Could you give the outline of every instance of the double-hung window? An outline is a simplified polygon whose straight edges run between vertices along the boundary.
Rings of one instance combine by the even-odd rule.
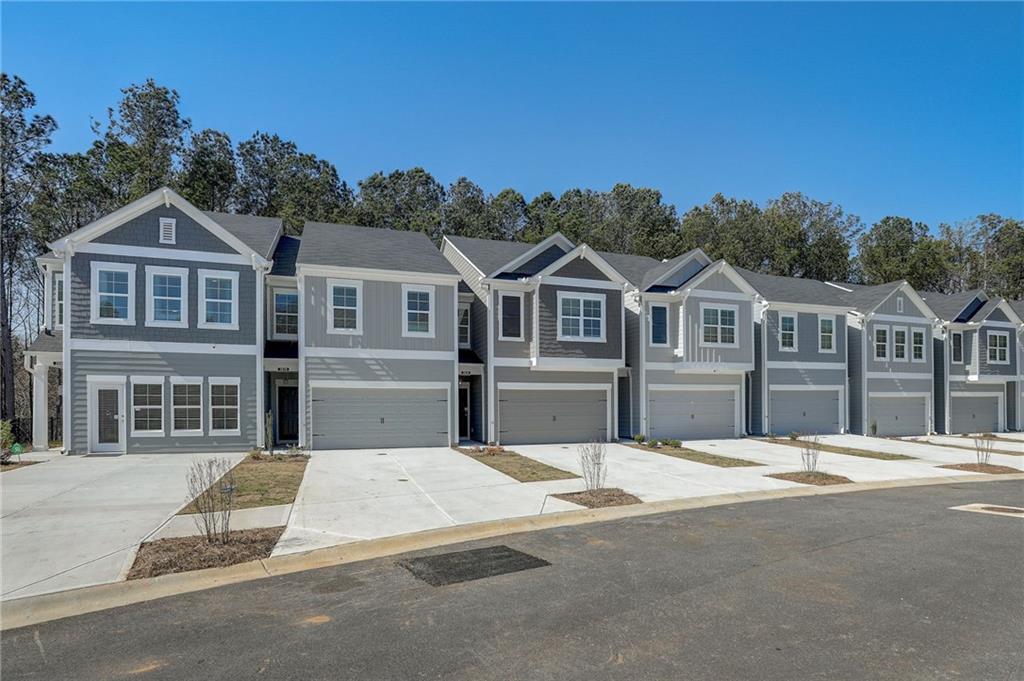
[[[738,307],[733,305],[700,303],[701,321],[701,346],[712,346],[738,347],[737,334],[737,317]]]
[[[171,377],[171,436],[191,436],[202,435],[203,431],[202,406],[202,387],[203,379],[199,377],[176,377]]]
[[[655,304],[650,306],[650,345],[655,346],[664,347],[669,345],[668,334],[668,305]]]
[[[361,335],[362,331],[362,303],[363,293],[361,281],[351,280],[327,279],[327,298],[329,313],[327,324],[327,333],[336,334]]]
[[[904,327],[895,327],[892,329],[893,339],[893,360],[903,362],[907,361],[907,336],[908,330]]]
[[[469,348],[471,344],[470,303],[460,303],[458,309],[458,319],[457,323],[458,339],[458,344],[460,348]]]
[[[63,272],[54,272],[52,280],[52,284],[54,288],[53,295],[53,308],[52,312],[53,318],[53,328],[62,328],[64,321],[64,302],[65,298],[64,279]]]
[[[198,324],[198,328],[238,330],[238,317],[239,273],[234,271],[224,271],[200,269],[198,274],[199,286],[200,314]]]
[[[434,338],[434,315],[433,311],[434,287],[427,285],[402,284],[402,294],[404,314],[403,337],[417,337]]]
[[[273,337],[287,339],[297,338],[298,330],[298,291],[293,289],[275,289],[273,295],[274,312],[273,317]]]
[[[951,360],[953,364],[962,364],[964,360],[963,357],[963,332],[952,332],[951,337]]]
[[[188,270],[184,268],[146,266],[147,295],[146,302],[146,326],[155,327],[188,328]]]
[[[132,264],[93,261],[91,265],[91,308],[90,321],[94,324],[106,324],[135,325],[135,302],[134,291],[136,265]]]
[[[876,326],[874,329],[874,360],[888,361],[889,357],[889,329],[885,326]]]
[[[564,291],[557,291],[558,321],[558,341],[589,342],[605,342],[605,295]]]
[[[152,437],[164,435],[163,420],[163,390],[164,378],[160,376],[131,376],[132,398],[131,431],[132,437]]]
[[[796,314],[780,314],[779,319],[779,350],[785,352],[796,352],[798,349],[798,319]]]
[[[995,364],[1004,365],[1009,364],[1009,333],[1002,331],[988,331],[987,336],[987,358],[989,364]]]
[[[499,302],[499,340],[508,341],[524,341],[522,317],[524,301],[524,294],[520,292],[503,292],[498,294]]]
[[[923,329],[916,328],[911,330],[911,361],[920,363],[926,361],[925,340],[926,335]]]
[[[835,332],[835,316],[818,316],[819,338],[819,352],[826,353],[836,353]]]
[[[239,417],[239,388],[240,380],[236,378],[217,378],[211,377],[209,381],[210,405],[210,435],[236,435],[240,434]]]

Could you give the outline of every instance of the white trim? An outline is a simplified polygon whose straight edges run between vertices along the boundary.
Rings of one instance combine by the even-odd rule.
[[[484,278],[491,279],[503,272],[514,269],[518,265],[526,262],[543,252],[552,245],[557,245],[561,247],[564,252],[571,252],[575,248],[571,241],[559,232],[555,232],[531,248],[500,267]]]
[[[549,383],[543,382],[539,383],[519,382],[497,382],[496,402],[500,401],[500,394],[501,390],[564,391],[604,391],[606,398],[606,432],[611,440],[615,430],[615,420],[616,415],[613,410],[614,402],[612,391],[614,385],[598,383]],[[498,438],[496,442],[500,445],[500,422],[497,431]]]
[[[257,351],[257,345],[160,342],[121,340],[82,339],[76,339],[65,342],[65,347],[75,350],[97,350],[115,352],[141,352],[164,353],[206,354],[256,355]]]
[[[838,424],[840,433],[846,432],[847,428],[846,388],[845,384],[841,385],[835,385],[779,384],[769,386],[769,391],[835,391],[839,393],[838,408]],[[769,414],[769,428],[770,426],[770,401],[766,410]],[[770,432],[767,428],[765,432]]]
[[[905,363],[909,361],[909,349],[910,343],[909,330],[907,326],[892,326],[891,358],[893,362]],[[903,357],[897,356],[897,347],[900,345],[897,341],[897,333],[902,331],[903,337],[902,347],[903,351]]]
[[[880,321],[907,324],[927,324],[930,320],[925,317],[919,317],[900,315],[876,314],[869,317],[873,321]]]
[[[255,327],[257,348],[255,373],[256,381],[256,417],[255,421],[256,439],[256,446],[262,448],[268,444],[268,435],[266,431],[267,395],[265,390],[266,380],[264,361],[266,335],[266,276],[271,266],[261,266],[253,265],[256,281],[256,314]]]
[[[951,331],[950,336],[950,363],[954,365],[964,365],[964,331]],[[958,361],[955,357],[955,347],[952,339],[958,336],[960,339],[960,358]]]
[[[581,244],[558,259],[530,278],[535,281],[543,280],[546,282],[549,278],[569,281],[571,286],[578,286],[600,288],[601,281],[582,278],[551,276],[556,272],[565,267],[576,258],[587,260],[611,281],[619,284],[618,289],[629,284],[628,280],[617,270],[594,250],[585,244]]]
[[[497,312],[498,340],[505,341],[521,342],[525,340],[525,311],[524,292],[520,291],[497,290],[493,292],[497,297]],[[520,315],[519,324],[519,333],[518,337],[505,335],[502,312],[503,300],[505,296],[510,297],[517,297],[519,300]]]
[[[751,296],[747,294],[735,292],[729,292],[703,289],[693,291],[686,295],[698,298],[703,298],[716,300],[739,301],[746,302],[751,300]]]
[[[871,359],[875,362],[889,362],[891,357],[892,340],[891,335],[891,329],[889,325],[874,324],[871,328],[871,343],[872,355]],[[881,330],[885,330],[885,357],[878,357],[877,351],[879,343],[877,333]]]
[[[362,280],[336,279],[328,278],[326,282],[326,297],[327,308],[326,333],[333,335],[362,335],[363,327],[363,284]],[[342,328],[335,328],[334,323],[334,309],[353,309],[349,307],[334,306],[334,287],[351,288],[356,289],[356,325],[354,329]],[[404,291],[403,293],[403,319],[404,317]]]
[[[768,309],[780,311],[787,311],[825,315],[844,315],[850,312],[850,307],[824,305],[773,301],[766,301],[765,304]]]
[[[986,337],[986,352],[985,359],[987,365],[1000,365],[1004,366],[1010,364],[1010,333],[1007,331],[998,331],[988,330]],[[999,355],[998,348],[996,348],[996,361],[991,360],[992,340],[993,337],[1000,337],[1006,339],[1006,347],[1004,349],[1006,353],[1006,357],[1005,361],[998,360]]]
[[[130,393],[130,436],[134,438],[151,437],[164,437],[166,432],[165,420],[166,416],[166,392],[163,387],[165,380],[163,376],[151,376],[131,375],[129,383]],[[134,389],[135,385],[161,385],[160,396],[160,429],[141,431],[136,429],[134,421],[137,409],[146,409],[151,407],[136,405],[134,399]]]
[[[298,405],[299,411],[299,427],[298,434],[300,447],[309,447],[310,443],[307,432],[307,420],[311,415],[308,408],[310,392],[306,384],[306,358],[307,354],[306,341],[306,303],[305,299],[307,291],[305,277],[300,273],[296,278],[296,285],[300,296],[299,320],[298,356],[296,360],[299,385]]]
[[[327,347],[306,347],[305,352],[306,357],[346,358],[367,359],[407,359],[457,361],[458,357],[457,351],[445,350],[403,350]]]
[[[298,334],[298,317],[299,319],[298,307],[300,304],[297,287],[278,287],[276,286],[271,288],[271,308],[270,313],[271,337],[276,340],[280,339],[289,340],[297,340]],[[295,315],[296,323],[296,333],[292,334],[279,332],[277,329],[277,320],[276,299],[278,295],[294,295],[296,298],[297,307]]]
[[[983,392],[961,391],[950,391],[950,414],[952,414],[952,398],[963,397],[972,397],[997,398],[997,431],[1002,432],[1006,430],[1006,420],[1005,397],[1003,392]]]
[[[929,380],[933,378],[933,372],[866,372],[865,377],[869,379],[883,379],[906,380]]]
[[[520,358],[508,357],[498,357],[492,356],[488,366],[507,367],[513,367],[528,368],[532,366],[533,360],[527,357]]]
[[[119,263],[99,261],[91,261],[90,266],[90,275],[91,279],[90,292],[90,324],[135,326],[135,309],[136,265],[132,263]],[[101,271],[105,271],[127,273],[128,280],[127,301],[127,318],[100,318],[99,309],[99,275]],[[122,296],[126,294],[102,294]]]
[[[795,353],[799,351],[798,347],[799,345],[798,335],[799,325],[799,315],[795,313],[780,312],[779,313],[778,352],[791,352]],[[793,330],[785,333],[792,333],[793,345],[789,347],[783,345],[783,318],[788,318],[793,320]]]
[[[294,373],[298,371],[298,358],[264,358],[264,371],[271,372]]]
[[[668,304],[664,303],[648,303],[648,330],[647,328],[649,341],[648,343],[649,347],[664,347],[666,348],[671,346],[670,337],[670,308]],[[655,343],[653,339],[653,311],[656,307],[665,310],[665,343]]]
[[[826,354],[836,354],[838,342],[838,330],[839,326],[837,316],[830,314],[817,314],[818,352]],[[821,326],[823,321],[831,321],[832,325],[831,340],[832,347],[829,349],[822,347],[822,341],[823,335]]]
[[[71,376],[72,365],[71,360],[71,348],[72,326],[69,322],[64,330],[63,345],[61,352],[62,371],[61,392],[62,405],[71,405],[71,387],[72,381],[67,378]],[[71,439],[71,408],[62,408],[62,452],[67,453],[72,452]],[[63,255],[63,271],[67,276],[71,271],[72,250],[68,248]],[[67,305],[68,298],[65,293],[65,305]],[[86,447],[88,447],[88,434]]]
[[[911,327],[909,331],[910,339],[910,351],[909,355],[911,363],[927,363],[927,354],[928,338],[927,329],[920,327]],[[922,351],[920,360],[914,357],[914,347],[915,349],[914,337],[918,332],[921,336],[922,340],[921,347]]]
[[[318,276],[328,278],[335,278],[403,283],[428,284],[447,286],[456,286],[461,279],[461,275],[406,271],[353,267],[301,264],[296,265],[296,276]]]
[[[126,439],[125,389],[127,377],[123,375],[116,376],[106,375],[87,375],[87,446],[89,452],[104,453],[126,453]],[[102,444],[98,442],[97,404],[98,397],[97,391],[101,389],[116,389],[118,393],[119,429],[119,442]],[[67,450],[70,440],[70,434],[65,430],[65,447]],[[69,385],[72,381],[66,381]]]
[[[409,284],[402,284],[402,302],[401,306],[402,314],[402,337],[417,338],[435,338],[436,297],[435,297],[435,285]],[[413,292],[428,293],[428,328],[426,332],[409,330],[408,310],[408,294]],[[413,311],[421,313],[423,311]]]
[[[896,298],[896,307],[898,315],[904,313],[904,298],[901,296]]]
[[[804,361],[773,360],[766,362],[766,368],[771,369],[821,370],[842,370],[846,368],[846,364],[842,362],[826,362]]]
[[[170,328],[188,328],[189,322],[189,299],[188,290],[189,270],[185,268],[145,265],[146,295],[146,313],[145,326],[149,327]],[[155,320],[154,276],[158,275],[180,277],[180,317],[179,321],[161,320]]]
[[[159,235],[158,242],[161,244],[168,244],[172,245],[176,244],[176,218],[162,217],[159,220]]]
[[[743,427],[743,405],[740,385],[718,384],[705,385],[699,384],[649,384],[648,393],[645,397],[645,401],[650,401],[650,393],[659,391],[664,392],[676,391],[681,392],[706,391],[732,391],[734,395],[734,437],[740,437]],[[652,428],[652,432],[647,434],[651,438],[657,438]]]
[[[198,286],[197,295],[199,311],[197,322],[197,328],[208,329],[238,330],[240,313],[239,302],[239,271],[198,269]],[[206,298],[206,279],[227,279],[232,282],[231,314],[231,322],[227,323],[217,322],[207,322],[207,302],[226,302],[222,300]]]
[[[471,302],[466,302],[456,301],[456,341],[459,348],[468,349],[472,349],[472,323]],[[464,310],[466,314],[466,321],[467,337],[464,343],[461,339],[462,316]]]
[[[606,290],[623,291],[623,284],[612,281],[607,281],[577,278],[554,276],[545,276],[538,282],[545,285],[577,287]]]
[[[241,423],[242,419],[241,406],[241,382],[239,377],[209,377],[207,394],[208,396],[207,403],[209,423],[209,436],[237,436],[241,434]],[[237,401],[235,405],[237,428],[233,429],[215,429],[213,417],[213,386],[236,386],[236,397]],[[264,416],[259,415],[260,419]]]
[[[605,371],[609,369],[616,369],[624,367],[624,361],[620,359],[574,358],[546,357],[530,359],[530,367],[536,371]]]
[[[739,348],[739,320],[738,305],[723,303],[713,303],[699,302],[699,320],[698,331],[699,347],[718,348]],[[719,323],[715,326],[719,340],[716,342],[711,342],[705,341],[704,334],[704,313],[705,309],[715,309],[719,311],[718,317]],[[722,327],[720,310],[732,310],[734,318],[733,330],[734,340],[732,343],[725,343],[721,342],[721,331]],[[684,313],[682,306],[680,312],[681,320]]]
[[[557,322],[556,337],[559,342],[570,342],[605,343],[607,328],[607,296],[604,294],[575,291],[558,290],[556,294],[557,316]],[[600,302],[600,337],[584,336],[584,319],[594,319],[594,317],[585,317],[583,309],[585,300],[596,301]],[[575,299],[580,301],[580,312],[578,317],[570,317],[579,320],[579,335],[566,335],[563,331],[563,319],[568,318],[563,312],[563,301],[567,299]]]
[[[46,304],[52,308],[52,304],[59,296],[60,322],[57,321],[57,309],[52,309],[46,318],[50,319],[51,327],[55,330],[63,330],[67,311],[67,289],[63,270],[53,270],[49,275],[46,282],[48,286]],[[49,288],[51,281],[55,284],[58,278],[60,282],[56,289]]]
[[[78,245],[74,253],[82,253],[168,260],[178,260],[192,262],[200,262],[206,264],[231,265],[251,265],[252,261],[248,255],[217,253],[180,249],[134,246],[99,243],[92,242]]]
[[[1016,329],[1019,325],[1012,322],[996,321],[992,321],[987,319],[981,323],[981,325],[995,327],[1011,329]]]
[[[446,234],[442,240],[443,244],[447,244],[449,246],[471,267],[479,274],[481,278],[486,278],[486,274],[475,265],[472,260],[465,255],[453,242],[452,243]],[[443,253],[443,246],[442,251]]]
[[[487,331],[485,335],[486,349],[486,379],[483,386],[486,413],[485,414],[484,435],[486,442],[495,442],[496,434],[495,411],[494,404],[496,397],[496,391],[494,387],[494,311],[496,303],[493,297],[496,292],[487,290]]]
[[[648,288],[658,285],[663,281],[667,279],[674,274],[691,261],[697,259],[702,259],[705,267],[711,264],[713,260],[699,247],[681,255],[688,256],[682,258],[674,265],[647,286]]]

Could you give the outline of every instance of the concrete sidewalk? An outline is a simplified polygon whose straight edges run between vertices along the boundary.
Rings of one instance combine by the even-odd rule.
[[[922,461],[936,465],[976,463],[975,454],[970,451],[913,441],[845,434],[835,434],[820,436],[822,443],[846,447],[900,454],[916,457]],[[1023,463],[1020,456],[993,454],[991,458],[992,464],[1021,468]]]

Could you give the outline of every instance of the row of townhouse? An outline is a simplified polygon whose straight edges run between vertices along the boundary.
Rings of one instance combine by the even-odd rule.
[[[793,432],[888,434],[990,431],[1024,427],[1023,324],[1021,303],[990,299],[981,291],[954,296],[917,292],[904,281],[871,287],[756,274],[712,259],[698,249],[666,261],[594,250],[556,233],[537,245],[450,236],[438,248],[422,233],[307,222],[301,239],[284,235],[280,219],[200,211],[169,189],[161,189],[51,244],[52,253],[38,258],[46,284],[45,326],[24,355],[33,379],[33,441],[39,447],[48,442],[49,369],[61,367],[61,423],[66,452],[233,451],[271,442],[321,449],[446,445],[461,440],[507,444],[572,442],[633,437],[693,439]]]

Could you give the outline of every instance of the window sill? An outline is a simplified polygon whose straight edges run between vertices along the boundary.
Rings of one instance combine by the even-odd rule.
[[[134,326],[135,322],[133,318],[127,319],[101,318],[90,318],[90,323],[96,325],[106,325],[129,326]]]
[[[136,438],[146,438],[163,437],[166,435],[162,429],[161,431],[132,431],[129,437]]]
[[[209,435],[212,436],[240,436],[240,430],[210,430]]]
[[[171,437],[194,437],[203,436],[204,434],[202,430],[194,431],[177,431],[171,430]]]
[[[796,347],[780,347],[779,350],[781,352],[795,353],[799,352],[798,348]]]
[[[404,338],[417,338],[434,339],[436,335],[432,332],[425,332],[421,333],[417,332],[411,332],[403,331],[402,336]]]
[[[215,330],[238,331],[240,327],[236,324],[225,324],[205,322],[197,322],[197,328],[202,329]]]
[[[175,322],[169,321],[146,320],[145,325],[146,327],[157,328],[188,328],[187,320]]]
[[[571,337],[558,335],[556,339],[560,342],[589,343],[607,343],[606,339],[603,337],[598,338],[588,337]]]
[[[353,329],[339,329],[328,327],[325,332],[330,335],[348,335],[359,336],[363,334],[361,328]]]

